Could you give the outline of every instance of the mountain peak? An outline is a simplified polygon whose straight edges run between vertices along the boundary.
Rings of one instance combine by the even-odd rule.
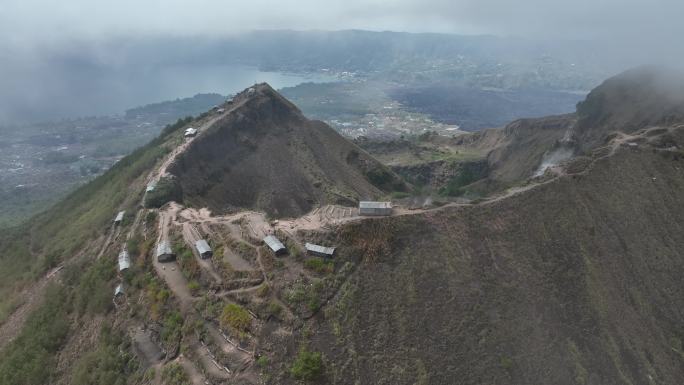
[[[401,190],[405,187],[398,177],[364,151],[322,122],[306,119],[300,110],[266,83],[261,83],[247,89],[234,97],[230,110],[193,141],[186,150],[178,156],[169,170],[179,180],[184,203],[200,207],[208,207],[215,212],[228,212],[243,208],[262,210],[275,217],[297,216],[307,212],[317,205],[331,203],[354,205],[358,200],[377,197],[394,190]]]
[[[684,73],[678,71],[648,66],[629,70],[607,80],[589,93],[585,101],[578,103],[577,112],[579,119],[576,134],[586,149],[601,142],[606,135],[614,131],[620,131],[630,133],[649,126],[668,125],[679,122],[684,122]]]

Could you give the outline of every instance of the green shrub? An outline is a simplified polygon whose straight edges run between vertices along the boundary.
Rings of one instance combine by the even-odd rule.
[[[189,379],[185,371],[182,366],[176,363],[170,363],[165,366],[162,371],[162,382],[166,385],[190,385]]]
[[[183,324],[183,319],[181,315],[176,311],[172,311],[174,312],[169,313],[164,321],[163,326],[161,333],[161,338],[164,343],[168,345],[172,345],[180,341],[181,336],[181,332]]]
[[[243,332],[249,330],[251,323],[251,317],[249,313],[242,306],[232,303],[225,306],[221,315],[220,321],[223,326],[229,326],[235,330]]]
[[[389,191],[394,190],[398,191],[402,191],[406,188],[404,184],[397,178],[386,168],[382,166],[379,166],[369,170],[365,173],[368,180],[374,185],[382,190]]]
[[[454,177],[450,179],[446,186],[440,189],[440,194],[446,196],[459,196],[463,195],[466,191],[463,187],[468,185],[480,179],[474,172],[467,168],[461,171]]]
[[[153,210],[149,210],[146,215],[145,222],[149,225],[153,224],[156,220],[158,216],[157,212]]]
[[[142,237],[139,234],[135,233],[127,242],[127,250],[131,256],[139,256],[140,254],[140,246],[142,241]]]
[[[192,251],[182,240],[174,244],[174,251],[178,258],[177,260],[182,272],[186,279],[191,280],[196,280],[201,275],[199,263],[197,261]]]
[[[311,352],[304,348],[302,348],[299,352],[290,370],[290,372],[294,378],[302,380],[314,380],[320,378],[323,373],[323,361],[321,353],[317,352]]]
[[[193,280],[188,283],[188,288],[193,295],[195,295],[199,292],[200,288],[201,288],[199,283],[197,281]]]
[[[256,361],[257,364],[260,368],[264,368],[268,365],[269,361],[267,356],[260,356]]]
[[[282,311],[282,307],[279,303],[272,301],[268,303],[268,312],[274,316],[279,316]]]
[[[327,261],[320,257],[313,257],[308,259],[303,263],[306,268],[319,273],[324,273],[331,274],[334,270],[334,263],[331,261]]]

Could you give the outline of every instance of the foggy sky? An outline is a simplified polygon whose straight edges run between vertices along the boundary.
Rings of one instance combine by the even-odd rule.
[[[659,47],[677,43],[684,30],[680,19],[684,13],[684,0],[492,0],[353,0],[335,1],[313,0],[119,0],[0,0],[0,41],[14,45],[53,44],[57,41],[73,39],[95,39],[133,35],[224,35],[246,30],[263,29],[356,29],[419,32],[443,32],[465,34],[486,34],[540,38],[585,39],[605,39],[627,44],[658,43]]]
[[[192,58],[191,50],[186,52],[173,46],[165,51],[135,49],[137,43],[159,38],[174,41],[179,37],[195,39],[197,46],[211,38],[219,39],[254,30],[292,29],[297,30],[331,30],[358,29],[374,31],[430,32],[511,37],[549,41],[560,52],[578,44],[588,52],[597,52],[595,60],[621,64],[613,67],[620,69],[642,64],[660,64],[682,69],[684,50],[680,40],[684,33],[684,0],[347,0],[337,1],[315,0],[0,0],[0,123],[29,116],[36,109],[82,115],[96,110],[88,103],[103,104],[89,95],[128,87],[136,82],[129,69],[160,60],[167,60],[169,52]],[[145,69],[135,75],[143,77]],[[140,93],[132,88],[128,92]],[[168,95],[174,97],[192,95]]]

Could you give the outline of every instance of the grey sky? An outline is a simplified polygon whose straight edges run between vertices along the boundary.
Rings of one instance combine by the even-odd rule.
[[[684,1],[678,0],[397,0],[393,1],[371,0],[326,1],[322,0],[116,0],[1,0],[0,8],[0,40],[21,45],[31,42],[53,43],[57,40],[77,38],[102,38],[132,34],[218,35],[256,29],[355,29],[507,35],[549,38],[602,38],[627,42],[657,41],[676,43],[684,30],[680,19],[684,14]]]

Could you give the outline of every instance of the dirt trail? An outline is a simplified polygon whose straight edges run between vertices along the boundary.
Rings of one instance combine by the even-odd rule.
[[[101,258],[104,253],[108,247],[112,242],[112,239],[118,237],[118,232],[120,232],[120,223],[118,226],[115,222],[108,231],[108,235],[101,248],[97,255],[97,259]]]
[[[169,288],[177,297],[180,302],[182,311],[191,311],[194,299],[188,287],[188,282],[182,274],[178,265],[175,261],[163,263],[158,261],[153,254],[153,264],[156,271],[159,276],[164,279]],[[167,210],[161,210],[159,213],[159,232],[158,243],[163,240],[168,240],[169,233],[169,229],[176,212],[172,204]]]
[[[152,174],[147,180],[147,184],[154,182],[158,182],[161,177],[169,176],[168,169],[175,160],[178,155],[184,152],[193,141],[206,130],[230,112],[228,111],[212,118],[198,127],[197,128],[198,131],[196,137],[185,138],[183,143],[172,150],[170,154],[166,158],[158,169],[156,173]]]

